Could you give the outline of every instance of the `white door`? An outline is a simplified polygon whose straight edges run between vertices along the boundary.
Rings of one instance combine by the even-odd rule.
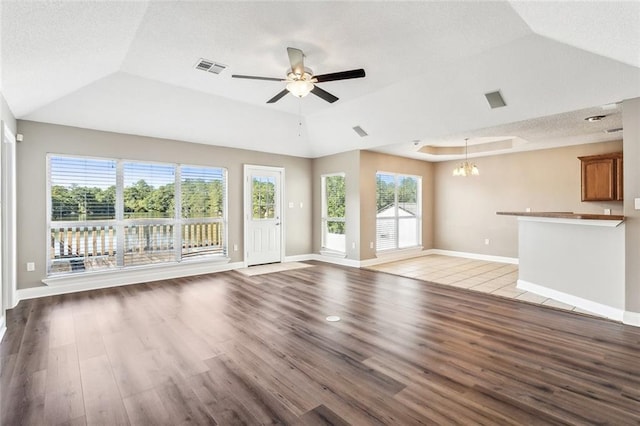
[[[279,262],[283,261],[282,207],[281,203],[282,195],[282,186],[284,169],[272,167],[245,165],[245,262],[246,266]]]

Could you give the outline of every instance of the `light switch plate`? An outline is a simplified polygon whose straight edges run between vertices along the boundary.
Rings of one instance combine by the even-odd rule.
[[[640,210],[640,198],[635,198],[634,201],[635,210]]]

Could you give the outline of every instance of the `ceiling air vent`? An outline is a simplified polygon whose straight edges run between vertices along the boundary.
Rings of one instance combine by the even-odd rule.
[[[368,133],[363,129],[359,126],[356,126],[352,128],[360,137],[364,137],[368,136]]]
[[[210,72],[216,74],[220,74],[227,66],[216,62],[201,58],[196,65],[195,68],[199,70]]]
[[[485,96],[489,104],[492,109],[498,108],[506,106],[506,103],[503,98],[500,92],[501,91],[493,91],[495,92],[486,93]]]
[[[605,133],[609,134],[621,132],[623,131],[623,128],[621,127],[619,128],[614,128],[605,130]]]

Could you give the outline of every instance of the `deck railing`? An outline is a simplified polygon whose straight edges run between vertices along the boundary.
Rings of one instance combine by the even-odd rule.
[[[49,248],[50,274],[74,271],[111,269],[117,267],[176,261],[182,258],[211,254],[224,254],[224,228],[222,222],[194,222],[180,225],[181,236],[178,245],[181,249],[176,253],[175,225],[168,223],[127,224],[120,226],[113,224],[98,223],[87,226],[70,223],[54,224],[50,230],[50,244]],[[122,241],[118,241],[121,234]]]

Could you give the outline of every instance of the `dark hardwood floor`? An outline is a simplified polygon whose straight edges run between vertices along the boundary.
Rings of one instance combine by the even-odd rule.
[[[640,424],[640,329],[605,320],[382,273],[315,263],[314,267],[251,277],[230,272],[23,301],[8,313],[8,329],[0,348],[2,425],[60,425],[307,424],[311,425],[440,424]],[[341,315],[341,322],[325,322],[327,315]]]

